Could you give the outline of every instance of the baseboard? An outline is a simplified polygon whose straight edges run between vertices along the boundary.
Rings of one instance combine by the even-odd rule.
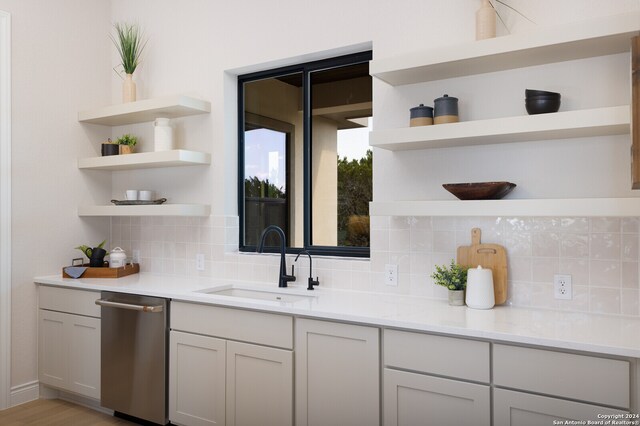
[[[100,401],[95,399],[59,390],[59,399],[63,400],[95,410],[109,415],[113,415],[114,411],[103,407],[100,405]]]
[[[26,403],[35,400],[39,398],[39,381],[33,381],[12,387],[10,391],[10,401],[9,406],[11,407]]]

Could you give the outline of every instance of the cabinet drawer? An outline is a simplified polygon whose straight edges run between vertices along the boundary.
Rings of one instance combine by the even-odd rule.
[[[457,338],[392,330],[384,330],[384,364],[388,366],[441,375],[488,383],[490,379],[489,369],[490,365],[490,343]]]
[[[95,300],[100,299],[100,293],[98,292],[46,286],[41,285],[39,288],[39,307],[43,309],[71,313],[79,315],[90,316],[99,318],[102,314],[99,306],[95,304]]]
[[[293,318],[289,316],[213,306],[179,302],[171,302],[171,329],[236,340],[291,349],[293,348]]]
[[[490,397],[490,386],[464,382],[408,372],[384,369],[384,426],[442,425],[471,426],[489,426],[491,422]]]
[[[568,398],[627,408],[629,407],[630,382],[629,361],[624,361],[512,346],[495,344],[493,354],[493,365],[494,383],[498,385]]]
[[[565,424],[563,420],[585,421],[603,421],[602,415],[622,415],[627,412],[600,406],[563,400],[559,399],[501,389],[494,389],[494,426],[526,426],[553,425],[555,421],[562,420],[561,424]],[[606,421],[600,424],[607,424]]]

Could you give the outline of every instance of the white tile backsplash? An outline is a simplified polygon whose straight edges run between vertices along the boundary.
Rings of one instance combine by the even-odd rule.
[[[435,285],[430,277],[435,265],[447,264],[455,257],[457,246],[470,244],[470,232],[473,227],[482,228],[482,242],[502,244],[507,250],[509,262],[509,289],[508,304],[538,308],[640,316],[640,218],[524,217],[379,217],[371,217],[371,258],[367,259],[313,258],[313,273],[325,287],[415,295],[446,299],[446,290]],[[142,270],[171,275],[211,277],[252,281],[263,281],[271,276],[275,285],[278,273],[279,255],[238,253],[238,218],[234,216],[211,216],[204,218],[165,217],[113,217],[111,223],[111,248],[119,246],[129,252],[133,249],[140,250]],[[553,274],[572,274],[573,282],[573,299],[568,301],[553,299]],[[398,264],[399,282],[397,288],[384,285],[384,265],[388,263]],[[296,264],[297,279],[304,285],[309,273],[308,258],[300,258]],[[205,271],[195,271],[195,256],[198,252],[205,255]],[[288,271],[295,257],[287,256]]]

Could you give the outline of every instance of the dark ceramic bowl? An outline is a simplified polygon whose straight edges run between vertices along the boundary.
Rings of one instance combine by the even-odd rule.
[[[552,96],[561,97],[560,93],[538,90],[530,89],[526,89],[525,91],[525,95],[527,98],[535,96]]]
[[[525,98],[526,101],[533,100],[551,100],[562,99],[558,96],[544,95],[535,95],[537,96],[532,96]]]
[[[465,183],[445,184],[441,185],[448,191],[461,200],[496,200],[504,197],[516,187],[516,184],[508,182],[478,182],[476,183]]]
[[[528,99],[525,101],[525,105],[527,112],[531,115],[549,113],[553,113],[558,111],[561,103],[560,98],[556,99]]]

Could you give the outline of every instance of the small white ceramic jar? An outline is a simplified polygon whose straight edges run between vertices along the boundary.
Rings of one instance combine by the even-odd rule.
[[[173,128],[171,124],[171,120],[168,118],[156,118],[154,125],[154,151],[162,151],[171,150],[175,149],[174,145],[173,136]]]
[[[110,252],[109,257],[110,261],[109,262],[109,268],[117,268],[125,266],[126,260],[126,252],[122,249],[120,247],[116,247]]]
[[[471,268],[468,270],[466,290],[466,297],[465,301],[467,306],[476,309],[490,309],[494,307],[495,303],[492,270],[483,268],[480,265],[476,268]]]

